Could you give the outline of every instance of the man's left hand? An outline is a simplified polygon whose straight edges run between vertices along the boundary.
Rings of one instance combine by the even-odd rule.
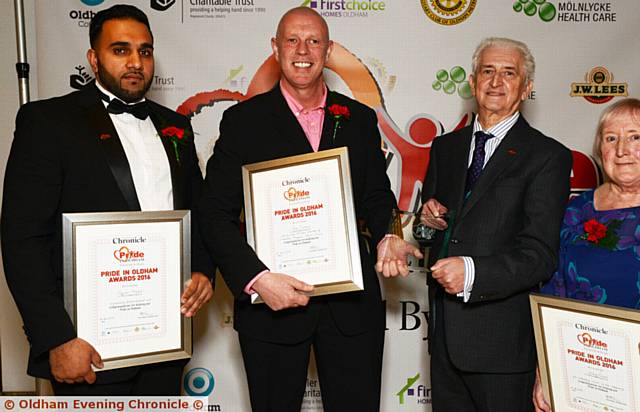
[[[207,276],[200,272],[193,272],[189,282],[181,297],[181,313],[188,317],[193,317],[201,307],[210,300],[213,295],[213,290],[211,282]]]
[[[457,294],[463,291],[464,285],[464,260],[460,257],[450,257],[448,258],[440,259],[430,268],[432,271],[432,276],[445,290],[448,294]]]
[[[386,277],[394,277],[398,275],[405,277],[409,274],[409,269],[407,263],[408,256],[411,255],[419,259],[424,257],[418,248],[397,236],[393,235],[389,235],[380,241],[377,247],[377,262],[375,266],[376,271]]]

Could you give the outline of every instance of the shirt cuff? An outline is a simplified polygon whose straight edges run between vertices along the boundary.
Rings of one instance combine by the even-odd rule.
[[[472,258],[467,256],[460,256],[463,260],[464,264],[464,284],[463,291],[457,294],[458,297],[462,297],[465,304],[470,298],[470,294],[472,290],[475,277],[475,266],[474,262]]]
[[[270,271],[268,270],[264,270],[256,275],[244,288],[244,292],[249,295],[256,293],[252,288],[256,281],[258,280],[264,275]]]

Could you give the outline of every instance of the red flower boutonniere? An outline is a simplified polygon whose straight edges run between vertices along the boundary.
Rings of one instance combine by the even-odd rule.
[[[333,104],[326,109],[333,118],[335,122],[332,140],[335,141],[337,131],[342,121],[343,120],[347,121],[350,117],[350,112],[347,106],[337,104]]]
[[[614,250],[619,240],[616,230],[620,227],[621,221],[614,219],[605,224],[598,222],[595,218],[587,221],[583,224],[583,227],[585,232],[581,237],[581,238],[598,246],[610,250]]]
[[[169,126],[164,128],[161,130],[162,138],[169,139],[173,146],[176,159],[180,164],[180,159],[178,149],[178,145],[187,145],[187,133],[184,129],[173,126]]]

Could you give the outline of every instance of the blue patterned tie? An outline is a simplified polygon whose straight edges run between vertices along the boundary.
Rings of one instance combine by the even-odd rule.
[[[471,164],[468,170],[465,191],[465,198],[468,197],[478,180],[482,172],[485,156],[485,145],[487,141],[494,136],[491,134],[484,133],[483,131],[477,131],[475,134],[475,146]]]

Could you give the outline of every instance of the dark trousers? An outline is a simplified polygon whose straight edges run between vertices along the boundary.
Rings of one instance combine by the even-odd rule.
[[[384,322],[382,318],[378,329],[354,336],[345,336],[338,329],[326,303],[313,303],[322,305],[319,322],[313,335],[305,341],[291,345],[266,342],[249,337],[244,334],[239,335],[253,412],[299,412],[304,395],[311,347],[313,345],[322,396],[324,412],[354,411],[373,412],[379,411],[382,357],[384,339]]]
[[[502,374],[466,372],[459,369],[452,363],[447,349],[443,314],[441,297],[436,296],[435,325],[431,345],[431,368],[432,408],[433,412],[528,412],[533,411],[532,390],[535,377],[535,370],[522,373]]]
[[[124,381],[104,384],[100,383],[90,384],[86,383],[78,384],[72,384],[60,383],[54,380],[51,381],[54,392],[57,396],[101,396],[105,395],[120,396],[179,396],[181,392],[181,381],[183,369],[187,361],[185,360],[174,361],[145,365],[139,368],[139,371],[130,379]],[[103,372],[97,372],[98,375]]]

